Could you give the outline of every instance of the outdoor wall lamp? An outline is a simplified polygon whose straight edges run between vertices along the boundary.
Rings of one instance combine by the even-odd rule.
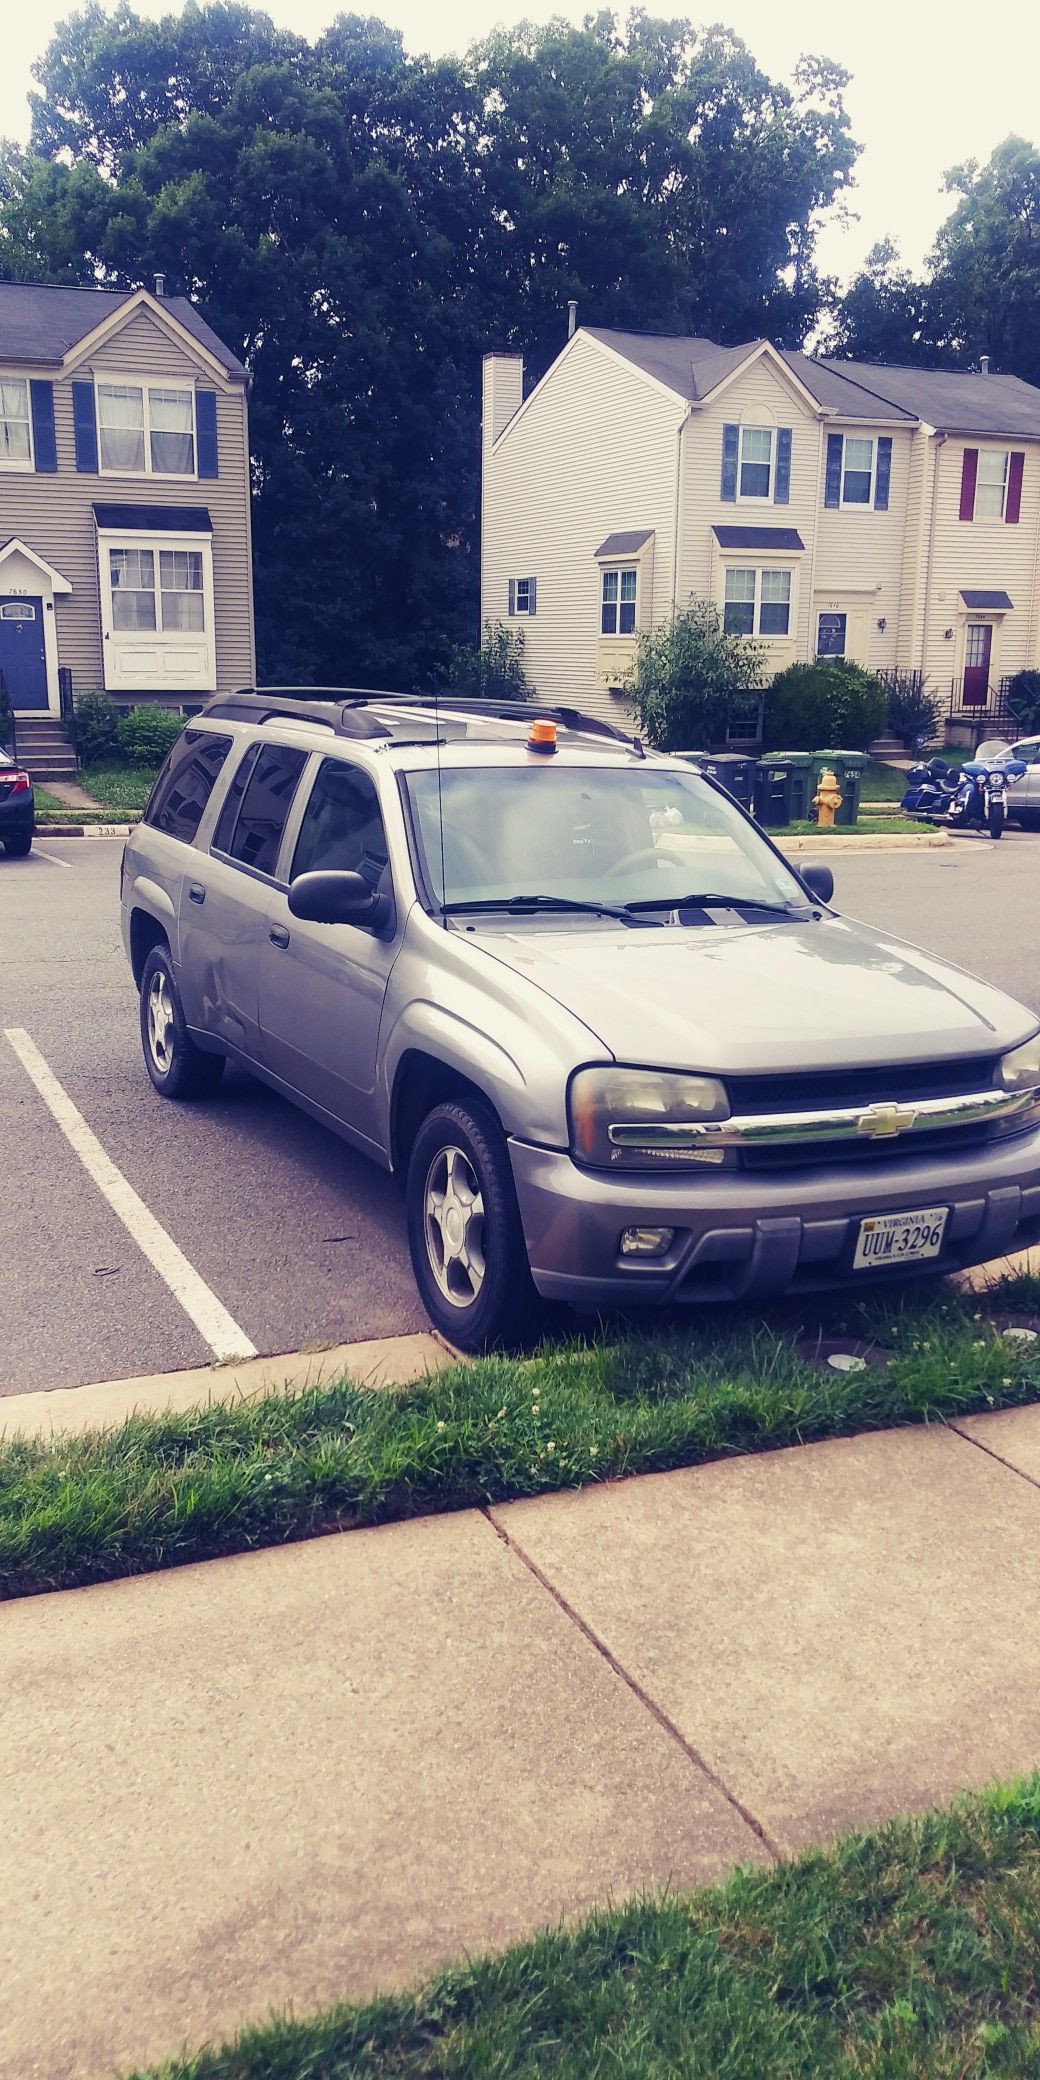
[[[944,632],[944,640],[949,641],[953,639],[954,631],[952,628],[947,628]]]
[[[878,630],[883,633],[887,627],[886,617],[882,616],[878,618],[876,625]]]

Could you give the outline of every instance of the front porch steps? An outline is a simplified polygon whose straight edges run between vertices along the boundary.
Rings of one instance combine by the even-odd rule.
[[[43,715],[17,718],[15,727],[17,755],[20,764],[28,770],[32,779],[46,788],[48,781],[74,779],[78,772],[78,764],[63,723],[58,717]]]

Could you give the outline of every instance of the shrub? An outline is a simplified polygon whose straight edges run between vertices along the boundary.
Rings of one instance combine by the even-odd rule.
[[[484,639],[480,647],[456,646],[443,675],[443,682],[450,691],[466,696],[493,699],[528,699],[533,691],[527,679],[524,665],[525,639],[523,629],[510,630],[502,622],[484,623]]]
[[[1012,676],[1007,689],[1008,705],[1015,720],[1022,732],[1032,732],[1040,727],[1040,671],[1025,669]]]
[[[117,748],[130,763],[145,766],[159,766],[184,725],[183,718],[160,707],[134,707],[119,719],[117,733]]]
[[[938,696],[927,691],[927,679],[918,673],[893,671],[887,674],[884,681],[888,705],[887,718],[889,728],[909,752],[920,744],[932,742],[938,735],[942,704]]]
[[[118,754],[119,711],[111,699],[103,692],[87,692],[77,697],[74,703],[77,754],[82,764],[88,767]]]
[[[888,701],[879,679],[849,659],[818,659],[811,662],[794,664],[777,674],[765,696],[764,746],[777,749],[864,748],[884,730]]]
[[[746,638],[725,633],[717,607],[712,601],[694,599],[660,629],[638,633],[635,665],[625,682],[625,690],[636,708],[642,730],[651,744],[663,750],[706,749],[724,740],[728,715],[734,698],[756,690],[762,683],[762,650]]]

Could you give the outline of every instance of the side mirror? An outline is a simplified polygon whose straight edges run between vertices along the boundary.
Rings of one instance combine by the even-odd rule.
[[[360,874],[353,871],[315,871],[301,874],[291,883],[288,894],[288,906],[292,916],[321,924],[350,924],[379,932],[386,929],[393,919],[393,906],[388,896],[373,892]]]
[[[833,896],[834,888],[834,880],[833,873],[829,866],[821,862],[812,862],[800,869],[800,878],[809,892],[815,899],[824,904],[830,904]]]

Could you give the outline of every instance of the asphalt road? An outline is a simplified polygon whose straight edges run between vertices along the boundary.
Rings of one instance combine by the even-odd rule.
[[[242,1073],[230,1070],[215,1101],[192,1106],[172,1106],[154,1095],[140,1060],[136,1003],[118,932],[119,842],[44,840],[26,862],[0,857],[0,1032],[23,1028],[107,1155],[249,1340],[264,1354],[426,1327],[408,1267],[401,1203],[395,1185],[314,1122]],[[7,1040],[0,1042],[0,1394],[79,1384],[208,1362],[210,1348],[89,1177]],[[834,855],[837,907],[968,966],[1040,1010],[1040,963],[1034,933],[1040,873],[1040,837],[1012,833],[998,845],[967,837],[940,851]]]

